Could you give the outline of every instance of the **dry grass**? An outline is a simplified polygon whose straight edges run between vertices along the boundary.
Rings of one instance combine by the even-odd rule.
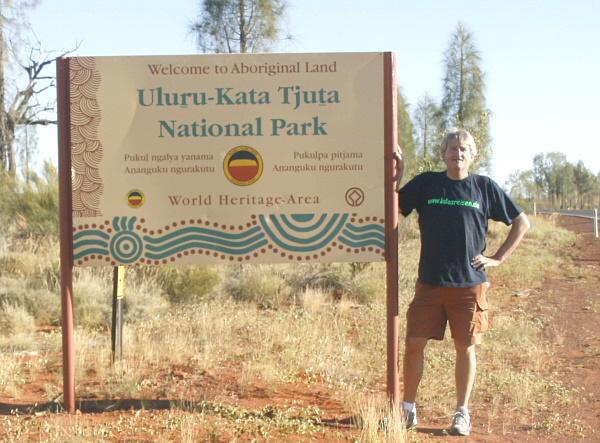
[[[193,274],[193,286],[180,277],[186,273],[175,268],[157,275],[157,270],[136,268],[127,274],[126,313],[123,360],[111,365],[109,325],[110,320],[111,270],[78,269],[75,278],[77,377],[80,395],[98,398],[152,398],[175,399],[189,382],[189,395],[178,400],[196,405],[187,410],[180,405],[153,424],[142,414],[101,429],[91,429],[85,422],[67,422],[59,415],[53,428],[45,430],[46,441],[103,441],[141,425],[156,430],[156,441],[194,441],[222,437],[235,441],[245,434],[276,441],[278,435],[319,432],[313,427],[319,411],[295,410],[296,406],[266,413],[243,411],[224,395],[210,398],[210,392],[194,390],[189,379],[170,376],[176,367],[190,374],[217,373],[221,367],[238,368],[232,391],[245,393],[258,384],[274,389],[287,383],[322,384],[335,391],[359,419],[356,426],[362,442],[404,442],[409,438],[388,409],[385,394],[385,263],[355,266],[351,264],[313,265],[306,264],[217,267],[209,272],[202,268]],[[0,272],[0,320],[6,325],[0,331],[0,391],[17,397],[21,385],[46,369],[59,365],[60,333],[34,335],[35,326],[57,324],[56,300],[60,300],[53,281],[56,251],[51,248],[33,254],[30,250],[8,251],[0,259],[6,265]],[[539,343],[543,325],[530,314],[495,306],[492,328],[478,354],[482,366],[473,400],[495,417],[505,407],[526,411],[552,399],[571,402],[573,395],[557,380],[539,377],[561,337],[557,330],[555,343]],[[574,241],[573,236],[537,218],[522,248],[491,276],[516,291],[539,286],[543,269],[559,265],[564,258],[562,247]],[[453,347],[449,340],[428,347],[427,366],[419,398],[424,414],[445,415],[453,406]],[[400,304],[402,313],[412,296],[420,245],[414,217],[403,222],[400,253]],[[5,441],[13,441],[28,425],[22,420],[4,421]],[[60,373],[46,381],[45,389],[49,402],[55,399],[62,382]],[[505,227],[491,226],[489,245],[493,250],[505,235]],[[15,357],[13,351],[36,351],[37,366]],[[32,298],[38,296],[52,307],[51,314],[41,312]],[[528,372],[514,363],[520,359],[528,361]],[[13,324],[16,319],[27,328],[17,332]],[[391,419],[383,432],[380,426],[383,416]],[[188,292],[183,297],[176,296],[177,286]],[[193,287],[202,293],[195,297]]]
[[[552,218],[550,221],[540,218],[530,218],[532,226],[526,235],[526,239],[515,251],[512,256],[499,267],[490,269],[489,273],[492,281],[498,280],[508,283],[514,292],[539,286],[541,282],[540,277],[546,270],[550,270],[566,261],[566,246],[572,245],[576,239],[576,234],[570,231],[556,228]],[[492,222],[489,230],[487,251],[495,252],[506,237],[509,228],[500,223]]]
[[[356,425],[360,430],[360,441],[367,443],[402,443],[410,441],[409,433],[405,428],[404,424],[393,408],[391,408],[387,396],[381,393],[376,394],[359,392],[354,395],[351,403],[356,419]]]

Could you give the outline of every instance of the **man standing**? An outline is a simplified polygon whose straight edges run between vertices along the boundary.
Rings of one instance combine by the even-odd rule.
[[[515,249],[530,226],[526,215],[494,181],[487,177],[470,173],[469,169],[477,153],[475,141],[468,131],[460,129],[447,134],[441,145],[441,155],[448,170],[441,172],[427,172],[417,176],[400,189],[400,211],[406,218],[414,209],[418,212],[421,237],[421,251],[415,296],[407,311],[407,327],[403,371],[404,382],[403,415],[407,428],[417,425],[415,401],[418,386],[423,374],[424,350],[429,339],[442,340],[448,322],[456,351],[455,375],[456,393],[456,410],[449,433],[453,435],[469,435],[471,428],[468,404],[476,372],[475,345],[481,343],[482,334],[487,328],[487,303],[485,295],[488,285],[485,268],[500,265]],[[489,219],[511,225],[507,238],[493,256],[483,256]],[[398,154],[399,170],[403,170],[402,157]]]

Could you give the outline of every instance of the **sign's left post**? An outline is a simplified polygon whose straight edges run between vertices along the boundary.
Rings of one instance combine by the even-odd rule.
[[[56,60],[57,70],[57,98],[58,120],[59,202],[60,234],[61,303],[61,318],[63,362],[63,393],[64,409],[70,413],[75,413],[75,357],[74,334],[73,297],[73,241],[71,152],[70,109],[70,83],[69,58],[60,58]]]

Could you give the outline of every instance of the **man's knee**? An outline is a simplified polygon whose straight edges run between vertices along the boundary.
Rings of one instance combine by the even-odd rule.
[[[454,340],[454,344],[457,355],[461,355],[466,356],[475,354],[475,349],[476,345],[472,343],[459,340]]]
[[[414,337],[407,337],[405,343],[405,354],[418,354],[423,353],[428,341],[428,338]]]

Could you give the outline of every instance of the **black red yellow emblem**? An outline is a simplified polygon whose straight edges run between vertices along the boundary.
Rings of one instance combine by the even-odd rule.
[[[126,198],[127,204],[132,208],[137,208],[141,207],[144,203],[145,201],[145,197],[143,193],[139,190],[135,189],[128,192]]]
[[[256,182],[262,174],[263,170],[263,162],[259,153],[253,148],[245,146],[239,146],[229,151],[225,157],[223,165],[224,172],[229,181],[239,186],[247,186]]]

